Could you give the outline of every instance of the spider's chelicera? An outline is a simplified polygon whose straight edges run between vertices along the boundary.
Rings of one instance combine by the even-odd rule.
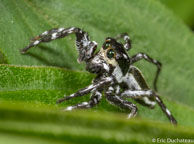
[[[43,42],[49,42],[56,39],[62,38],[70,34],[76,34],[76,46],[78,50],[79,54],[78,62],[86,61],[86,70],[92,73],[96,73],[96,76],[92,82],[92,84],[80,90],[73,94],[66,96],[62,98],[57,101],[59,103],[73,98],[78,97],[91,93],[90,101],[85,102],[72,106],[66,108],[67,111],[79,108],[91,108],[97,105],[100,102],[103,92],[108,102],[119,107],[130,111],[128,118],[136,116],[138,110],[135,104],[130,102],[125,98],[129,98],[133,99],[139,103],[150,108],[154,108],[156,101],[173,125],[174,124],[178,124],[171,113],[167,108],[157,93],[156,94],[157,89],[156,85],[158,77],[161,67],[161,63],[144,53],[139,53],[131,57],[128,56],[127,51],[131,49],[131,42],[129,37],[126,32],[114,38],[107,37],[99,52],[95,52],[97,45],[96,41],[91,41],[87,33],[79,28],[72,27],[70,28],[58,28],[43,32],[43,33],[33,38],[29,46],[25,47],[21,52],[24,53],[30,48],[39,44]],[[157,70],[156,75],[154,81],[154,90],[151,90],[147,84],[141,72],[137,67],[133,66],[133,64],[142,59],[144,59],[149,62],[157,66]],[[123,44],[116,40],[123,38],[125,43]]]

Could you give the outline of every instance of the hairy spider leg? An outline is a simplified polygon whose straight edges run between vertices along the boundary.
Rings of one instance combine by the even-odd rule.
[[[87,102],[83,102],[79,104],[73,106],[69,106],[64,110],[66,111],[70,111],[74,109],[83,108],[81,109],[91,108],[97,105],[100,101],[102,97],[102,93],[99,91],[97,90],[93,92],[92,93],[90,100]]]
[[[114,80],[110,77],[108,77],[102,80],[97,83],[87,86],[87,87],[80,90],[75,93],[70,95],[71,96],[65,96],[65,97],[58,100],[57,99],[57,103],[61,103],[62,102],[73,98],[76,97],[82,96],[87,94],[94,90],[97,90],[108,84],[112,82]]]
[[[123,33],[115,37],[116,40],[123,39],[124,39],[125,42],[124,45],[125,50],[127,51],[131,49],[131,41],[129,35],[127,33]]]
[[[172,124],[177,124],[177,122],[173,115],[171,113],[165,105],[159,96],[154,92],[150,90],[142,91],[143,90],[130,91],[132,90],[127,90],[123,92],[122,91],[121,96],[126,98],[127,97],[137,99],[142,98],[146,96],[149,97],[155,97],[155,99],[159,106],[160,106],[162,110],[166,115]]]
[[[160,73],[162,65],[161,62],[158,61],[152,58],[148,55],[144,53],[139,53],[131,57],[131,64],[132,64],[140,60],[144,59],[149,62],[150,62],[155,65],[157,66],[156,76],[155,76],[153,84],[154,88],[155,91],[159,90],[157,89],[157,85],[158,77]]]
[[[172,124],[177,125],[177,121],[176,120],[172,114],[169,110],[165,105],[160,97],[156,94],[155,96],[156,98],[155,97],[156,101],[161,108],[164,113],[165,113]]]
[[[150,97],[154,96],[154,92],[151,90],[125,90],[125,91],[121,93],[121,97],[128,98],[138,99],[142,98],[146,96],[146,97]]]
[[[112,86],[110,86],[106,92],[105,90],[105,96],[108,101],[112,104],[119,107],[119,108],[123,109],[130,110],[130,115],[129,113],[128,118],[131,118],[136,116],[138,110],[135,104],[132,103],[128,101],[123,100],[123,99],[116,95],[115,96],[114,90]]]
[[[131,82],[130,82],[133,86],[134,88],[131,89],[131,88],[128,90],[150,90],[150,89],[145,80],[141,72],[138,68],[134,66],[130,66],[129,76],[131,77]],[[155,103],[155,98],[151,97],[142,97],[144,98],[135,99],[135,101],[143,105],[144,106],[146,106],[152,109],[153,108],[155,107],[156,101]]]
[[[75,34],[76,36],[76,45],[79,52],[79,56],[78,60],[79,62],[89,60],[87,59],[91,58],[97,46],[97,43],[94,41],[90,41],[90,39],[88,33],[84,31],[79,28],[73,27],[69,27],[71,28],[56,28],[46,31],[39,35],[33,38],[31,42],[28,46],[21,50],[21,53],[25,53],[26,51],[32,47],[33,47],[43,42],[49,42],[53,40],[62,38],[69,35],[70,34]]]

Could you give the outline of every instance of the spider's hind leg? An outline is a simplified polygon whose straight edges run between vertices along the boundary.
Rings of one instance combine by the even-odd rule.
[[[156,92],[149,90],[141,90],[135,91],[127,90],[121,93],[122,98],[123,97],[127,97],[137,99],[145,97],[154,97],[156,101],[162,110],[166,115],[172,124],[177,124],[177,122],[173,115],[171,113],[165,105],[162,100]]]
[[[172,124],[177,125],[177,121],[176,120],[172,114],[169,110],[165,105],[160,97],[156,94],[155,97],[156,97],[156,101],[161,108],[162,110],[166,115]]]
[[[64,110],[66,111],[70,111],[74,109],[84,109],[91,108],[97,105],[100,101],[102,97],[102,93],[100,91],[96,91],[94,92],[93,92],[89,101],[90,102],[83,102],[79,104],[73,106],[69,106]]]

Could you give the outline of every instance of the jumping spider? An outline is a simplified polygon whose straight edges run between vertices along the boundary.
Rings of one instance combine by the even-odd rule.
[[[85,61],[86,65],[86,70],[97,75],[93,80],[92,84],[80,90],[75,93],[60,99],[56,102],[58,103],[78,97],[91,93],[90,101],[85,102],[72,106],[66,108],[67,111],[79,108],[91,108],[97,105],[101,101],[103,91],[108,102],[119,107],[123,109],[130,110],[130,115],[129,113],[128,118],[134,117],[137,113],[137,109],[136,105],[126,100],[126,98],[131,98],[141,104],[150,108],[152,108],[155,106],[155,102],[157,102],[172,124],[177,124],[177,122],[171,113],[167,108],[157,93],[156,94],[157,89],[156,85],[157,81],[160,71],[161,67],[161,63],[144,53],[139,53],[131,57],[128,56],[127,51],[131,49],[131,42],[129,37],[126,32],[122,34],[115,38],[107,37],[102,47],[99,51],[95,53],[98,44],[94,41],[90,41],[88,33],[84,31],[79,28],[73,27],[68,28],[57,28],[46,31],[39,35],[33,38],[31,42],[28,46],[21,50],[21,53],[25,53],[28,49],[39,44],[43,42],[49,42],[56,39],[62,38],[70,34],[76,34],[76,44],[79,54],[78,62]],[[150,89],[145,80],[141,72],[137,67],[132,65],[142,59],[144,59],[149,62],[157,66],[157,70],[156,75],[154,81],[154,91]],[[116,40],[123,38],[125,43],[122,44]]]

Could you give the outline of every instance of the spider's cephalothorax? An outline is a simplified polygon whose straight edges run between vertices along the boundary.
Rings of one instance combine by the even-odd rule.
[[[128,118],[136,116],[137,110],[136,105],[126,100],[126,98],[130,98],[147,107],[152,108],[155,106],[156,101],[173,125],[174,124],[178,124],[171,113],[167,108],[157,93],[156,94],[157,89],[156,85],[158,77],[161,67],[161,63],[144,53],[139,53],[131,57],[128,56],[127,52],[131,47],[131,42],[129,37],[126,32],[122,34],[115,38],[107,37],[99,52],[94,53],[98,44],[94,41],[90,41],[88,33],[78,28],[73,27],[69,28],[57,28],[47,31],[46,31],[32,39],[32,42],[20,52],[24,53],[30,48],[37,45],[42,42],[49,42],[56,39],[62,38],[70,34],[76,34],[76,44],[79,54],[78,62],[85,61],[86,63],[86,70],[97,75],[92,84],[80,90],[73,94],[63,97],[56,102],[60,103],[64,101],[91,93],[91,97],[89,101],[85,102],[72,106],[66,108],[67,111],[79,108],[91,108],[98,104],[102,97],[102,93],[104,92],[105,97],[110,103],[119,107],[130,111]],[[150,89],[145,80],[141,72],[137,67],[132,64],[142,59],[146,59],[145,60],[152,63],[158,67],[154,81],[154,91]],[[123,38],[126,44],[120,44],[117,40]]]
[[[116,79],[117,78],[126,75],[129,70],[130,66],[130,59],[124,49],[123,45],[119,43],[115,40],[112,38],[107,38],[100,51],[93,56],[92,58],[87,61],[87,66],[86,68],[89,72],[98,74],[98,75],[102,74],[103,75],[109,76],[114,75]]]

